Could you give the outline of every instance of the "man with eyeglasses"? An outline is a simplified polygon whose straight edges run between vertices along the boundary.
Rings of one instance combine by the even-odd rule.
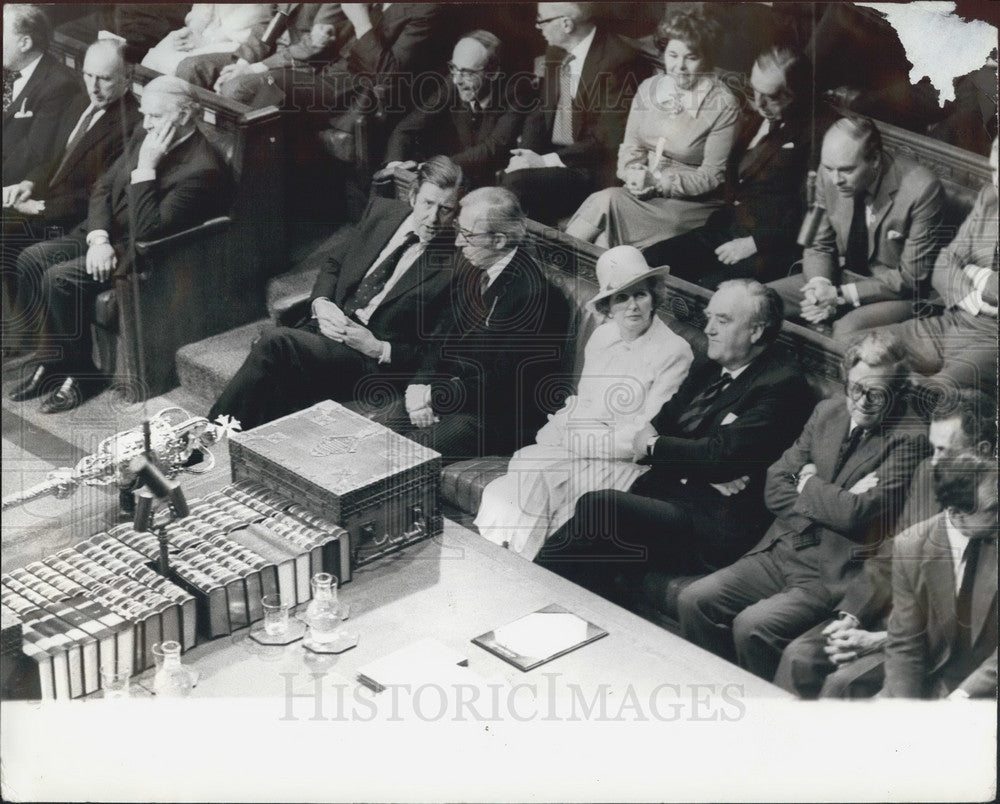
[[[892,608],[892,560],[895,539],[887,539],[880,545],[876,554],[868,558],[836,607],[836,616],[826,620],[795,639],[784,651],[773,683],[804,697],[865,698],[877,694],[883,685],[887,620]],[[909,528],[936,516],[943,509],[934,489],[935,468],[943,461],[967,450],[983,456],[995,455],[997,440],[996,403],[980,391],[963,388],[954,399],[944,399],[932,413],[928,436],[933,453],[919,465],[913,477],[905,506],[896,524],[895,532],[901,534]]]
[[[475,29],[457,41],[449,63],[450,81],[447,86],[407,116],[394,130],[386,149],[386,174],[398,167],[410,168],[431,152],[447,153],[462,168],[471,187],[494,184],[497,171],[503,168],[521,130],[530,102],[524,82],[508,82],[500,69],[500,39],[488,31]]]
[[[546,417],[544,385],[548,375],[558,376],[564,363],[569,312],[565,297],[549,283],[523,243],[526,231],[525,216],[515,196],[503,188],[489,187],[472,191],[462,200],[455,231],[455,243],[467,263],[452,286],[452,303],[436,336],[436,343],[405,391],[405,412],[397,410],[384,418],[387,424],[407,436],[441,452],[446,462],[474,456],[509,453],[531,441]]]
[[[526,119],[520,147],[512,149],[503,184],[518,196],[529,218],[551,225],[571,214],[590,193],[615,183],[616,150],[623,140],[628,109],[638,84],[649,75],[649,69],[637,60],[637,52],[623,38],[597,28],[592,19],[590,3],[539,3],[536,26],[548,45],[539,104]]]
[[[834,614],[834,608],[861,567],[866,548],[872,550],[891,534],[915,468],[929,450],[918,424],[905,417],[905,353],[899,341],[875,331],[847,349],[844,356],[845,396],[820,401],[796,442],[768,470],[764,494],[766,505],[776,518],[759,543],[733,565],[688,585],[680,594],[678,606],[683,636],[769,681],[773,679],[784,647],[795,637]]]

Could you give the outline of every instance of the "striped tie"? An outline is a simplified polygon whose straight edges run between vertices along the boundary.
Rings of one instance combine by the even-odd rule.
[[[569,66],[570,62],[575,58],[572,54],[568,54],[561,63],[559,78],[559,96],[553,125],[552,140],[553,145],[569,145],[574,142],[573,135],[571,72]]]

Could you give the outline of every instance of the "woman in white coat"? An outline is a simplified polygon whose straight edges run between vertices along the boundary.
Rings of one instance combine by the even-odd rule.
[[[536,443],[516,451],[505,474],[485,487],[475,524],[484,537],[532,560],[550,535],[571,517],[577,499],[587,492],[606,488],[625,490],[648,468],[633,463],[632,437],[651,420],[684,381],[694,357],[690,345],[661,321],[654,311],[663,297],[660,277],[668,268],[650,269],[638,248],[620,245],[602,254],[595,267],[601,291],[588,303],[608,319],[596,328],[586,344],[584,364],[577,390],[537,433]]]

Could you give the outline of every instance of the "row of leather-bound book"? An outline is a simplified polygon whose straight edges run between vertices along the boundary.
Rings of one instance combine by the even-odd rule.
[[[169,548],[169,578],[155,571],[160,541],[152,532],[136,532],[130,523],[120,525],[0,577],[0,603],[21,626],[24,653],[36,662],[42,699],[69,699],[91,694],[99,690],[101,668],[112,666],[139,674],[153,666],[153,645],[175,639],[185,651],[202,639],[211,639],[250,625],[263,618],[262,597],[275,594],[293,606],[310,600],[313,574],[328,571],[346,580],[348,536],[342,528],[309,514],[291,500],[245,480],[191,503],[189,517],[165,525]]]

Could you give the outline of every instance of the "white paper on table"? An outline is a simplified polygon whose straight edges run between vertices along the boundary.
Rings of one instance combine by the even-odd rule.
[[[507,625],[495,629],[494,636],[497,643],[514,653],[527,657],[546,657],[569,649],[583,642],[587,637],[588,622],[571,612],[535,612]]]
[[[358,674],[382,686],[435,682],[442,684],[468,680],[472,675],[467,668],[468,658],[434,639],[425,638],[358,668]]]

